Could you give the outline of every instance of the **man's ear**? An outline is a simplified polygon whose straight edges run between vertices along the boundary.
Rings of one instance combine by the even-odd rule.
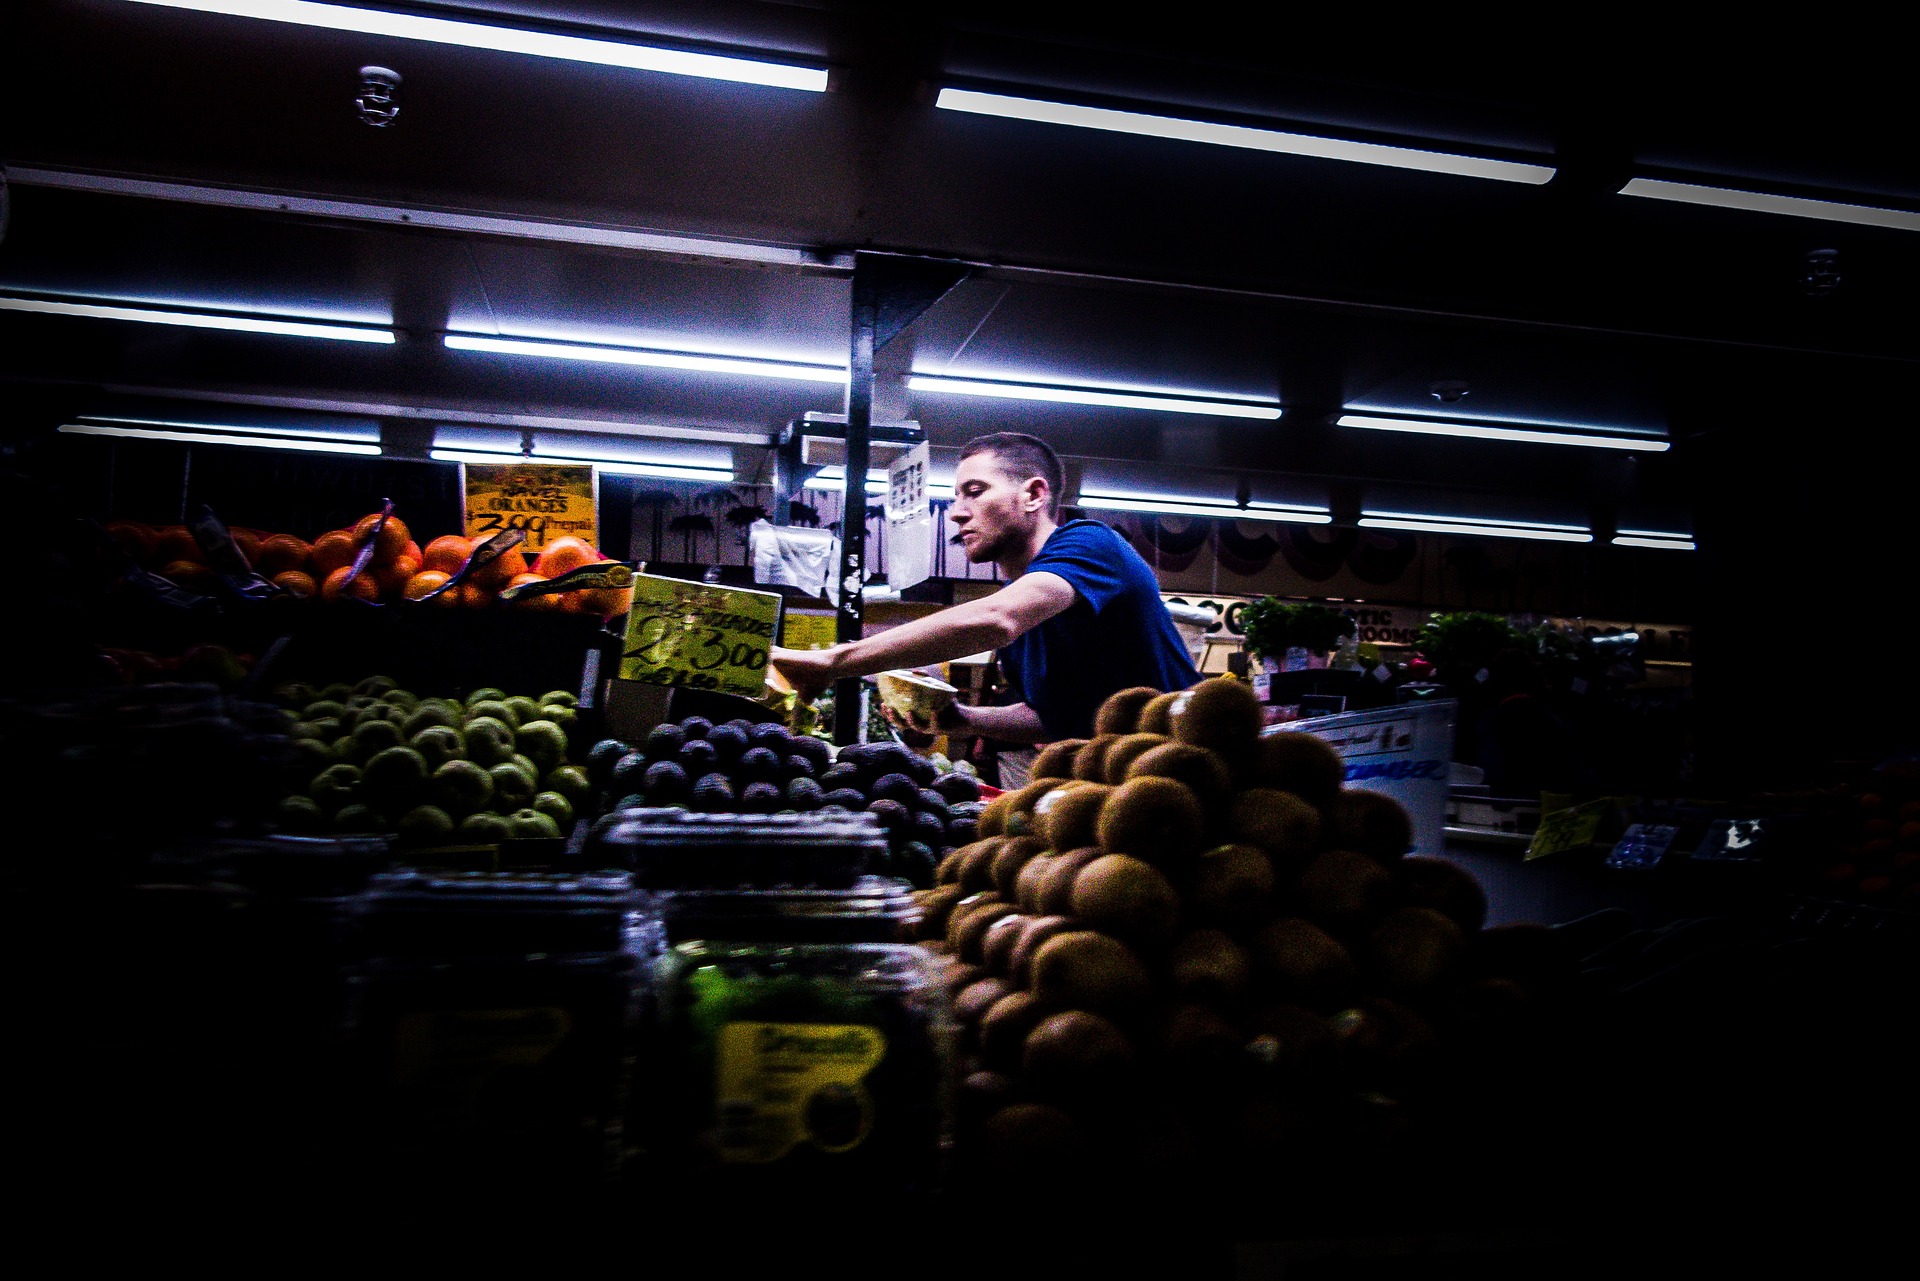
[[[1030,511],[1044,511],[1048,509],[1051,497],[1046,480],[1042,477],[1035,476],[1027,479],[1023,485],[1023,505]]]

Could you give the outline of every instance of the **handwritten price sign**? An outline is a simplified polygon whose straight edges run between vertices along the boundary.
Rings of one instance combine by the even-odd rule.
[[[1593,844],[1603,820],[1613,803],[1612,798],[1604,797],[1586,803],[1559,809],[1543,814],[1522,861],[1530,861],[1569,850],[1584,848]]]
[[[644,684],[713,690],[756,698],[765,692],[770,647],[778,637],[782,599],[778,594],[701,584],[646,575],[635,575],[619,678]]]
[[[592,543],[597,542],[596,469],[589,465],[531,463],[463,464],[462,473],[466,535],[478,542],[505,530],[522,530],[526,533],[525,551],[536,554],[559,537],[572,534]]]

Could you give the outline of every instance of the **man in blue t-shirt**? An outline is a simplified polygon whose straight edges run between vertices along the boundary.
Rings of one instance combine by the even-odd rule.
[[[1107,697],[1124,688],[1147,686],[1165,691],[1186,689],[1201,679],[1162,601],[1153,571],[1119,534],[1099,523],[1081,520],[1058,524],[1063,470],[1053,450],[1038,438],[1014,432],[976,437],[962,449],[949,518],[971,563],[994,563],[1010,582],[996,593],[857,641],[810,652],[775,648],[771,660],[803,699],[812,699],[839,678],[924,666],[996,649],[1018,702],[1003,706],[955,706],[939,730],[1020,744],[1091,736],[1094,714]]]

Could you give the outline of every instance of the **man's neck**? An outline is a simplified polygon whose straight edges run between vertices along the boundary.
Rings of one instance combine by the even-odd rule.
[[[996,562],[1002,576],[1010,580],[1022,576],[1031,562],[1038,554],[1057,527],[1057,523],[1048,516],[1042,515],[1030,536],[1013,551]]]

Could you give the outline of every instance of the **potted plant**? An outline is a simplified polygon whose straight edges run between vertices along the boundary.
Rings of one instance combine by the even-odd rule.
[[[1326,666],[1327,656],[1341,639],[1357,634],[1354,619],[1332,607],[1310,602],[1284,602],[1272,597],[1259,597],[1241,607],[1240,622],[1249,658],[1259,661],[1270,671]]]
[[[1417,651],[1431,662],[1440,680],[1457,686],[1474,679],[1502,650],[1526,647],[1526,639],[1505,617],[1491,613],[1471,611],[1434,612],[1418,632]]]

